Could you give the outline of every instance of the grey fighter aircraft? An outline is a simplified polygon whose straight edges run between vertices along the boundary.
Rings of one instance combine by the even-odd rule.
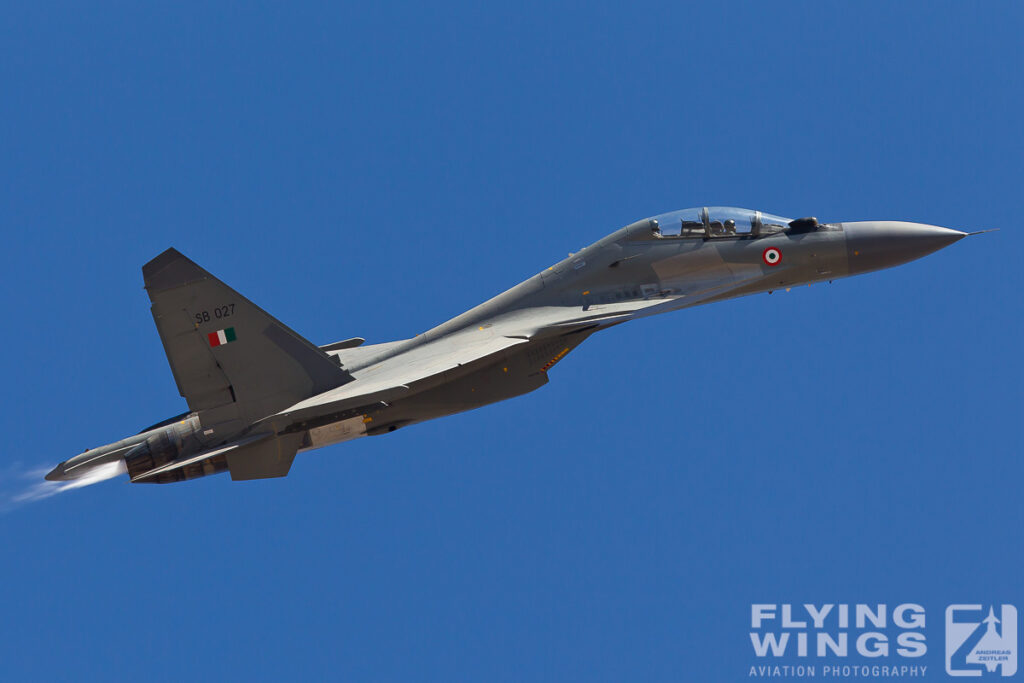
[[[133,482],[170,483],[228,471],[235,481],[286,476],[298,452],[396,429],[524,394],[547,384],[549,370],[594,332],[634,319],[751,294],[864,273],[908,262],[947,246],[969,234],[946,228],[901,221],[820,223],[814,218],[788,219],[751,210],[704,207],[664,214],[628,225],[484,303],[414,338],[365,346],[359,337],[317,347],[172,248],[142,266],[156,326],[179,390],[190,410],[115,443],[89,450],[58,465],[45,478],[60,481],[82,478],[98,467],[123,466]]]

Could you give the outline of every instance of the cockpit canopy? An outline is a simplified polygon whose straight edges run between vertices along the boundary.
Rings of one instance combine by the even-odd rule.
[[[675,238],[683,237],[716,238],[749,235],[758,236],[784,231],[790,223],[791,219],[746,209],[731,207],[702,207],[685,209],[656,216],[648,220],[652,237]]]

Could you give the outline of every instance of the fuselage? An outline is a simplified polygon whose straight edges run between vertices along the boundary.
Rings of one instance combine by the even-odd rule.
[[[532,391],[547,383],[549,370],[592,333],[634,319],[732,298],[873,271],[916,259],[961,239],[967,233],[925,224],[885,221],[820,224],[814,219],[790,220],[744,209],[687,209],[638,221],[613,233],[478,306],[412,339],[328,351],[357,381],[405,361],[447,351],[464,343],[482,344],[490,337],[511,338],[515,343],[412,381],[403,396],[379,402],[370,409],[323,415],[287,426],[279,434],[301,434],[300,452],[468,410]],[[202,415],[185,415],[128,439],[86,452],[59,465],[47,478],[76,478],[100,464],[111,462],[155,439],[174,443],[178,457],[209,446],[202,438]],[[224,470],[227,466],[212,460],[183,479]]]
[[[412,339],[338,352],[346,366],[355,373],[466,328],[513,323],[524,310],[533,316],[538,309],[551,309],[552,319],[573,320],[578,324],[564,335],[545,335],[466,371],[458,378],[461,391],[452,391],[451,376],[442,385],[444,390],[427,391],[395,404],[374,418],[366,433],[377,434],[420,421],[440,417],[526,393],[547,383],[547,371],[593,332],[634,319],[728,299],[878,270],[919,258],[962,238],[966,233],[935,226],[904,222],[806,223],[791,229],[789,219],[760,216],[760,230],[728,230],[715,228],[715,210],[708,211],[708,231],[703,230],[704,221],[689,231],[668,227],[677,220],[681,226],[695,210],[690,209],[638,221],[611,234],[484,303]],[[728,208],[726,215],[755,217],[755,212]]]

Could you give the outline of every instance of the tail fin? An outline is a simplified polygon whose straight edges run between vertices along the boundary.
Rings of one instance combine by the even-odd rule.
[[[144,283],[152,303],[152,313],[180,393],[194,412],[223,407],[222,417],[252,421],[281,410],[299,401],[343,384],[354,379],[335,360],[177,251],[170,248],[143,266]]]

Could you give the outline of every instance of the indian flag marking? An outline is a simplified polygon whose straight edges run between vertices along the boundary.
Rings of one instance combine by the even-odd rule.
[[[208,334],[209,343],[211,347],[216,347],[236,340],[235,329],[232,327],[220,330]]]

